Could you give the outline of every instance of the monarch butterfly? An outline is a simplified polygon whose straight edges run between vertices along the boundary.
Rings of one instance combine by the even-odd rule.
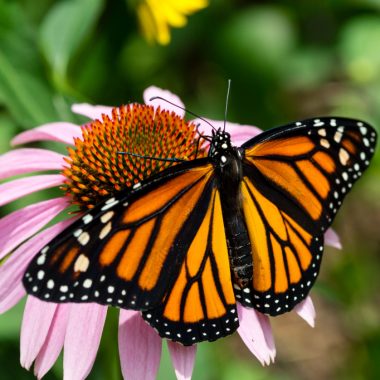
[[[376,131],[363,121],[341,118],[320,118],[301,121],[267,131],[249,140],[240,147],[232,147],[230,135],[222,129],[213,131],[207,157],[184,162],[163,171],[101,203],[89,211],[45,246],[31,262],[22,280],[27,292],[43,300],[54,302],[91,302],[142,311],[143,318],[163,337],[189,345],[205,340],[212,341],[235,332],[238,326],[236,302],[270,315],[276,315],[289,311],[307,296],[319,272],[324,244],[324,233],[331,223],[346,194],[369,164],[376,142]]]

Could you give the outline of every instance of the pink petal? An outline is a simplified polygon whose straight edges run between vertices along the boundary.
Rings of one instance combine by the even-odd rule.
[[[21,365],[28,370],[40,351],[47,337],[57,306],[57,304],[44,302],[36,298],[29,296],[25,307],[21,330],[20,345],[20,359]]]
[[[72,218],[58,223],[39,233],[28,240],[14,251],[10,257],[0,266],[0,302],[7,297],[14,287],[19,285],[30,261],[49,241],[68,226],[73,223],[76,218]]]
[[[63,160],[64,156],[55,152],[43,149],[28,148],[26,149],[18,149],[10,151],[0,156],[0,180],[11,176],[38,171],[53,170],[61,170],[64,164]]]
[[[241,145],[250,139],[263,132],[258,128],[253,126],[245,125],[234,123],[226,122],[226,131],[231,134],[231,139],[233,144],[237,146]],[[193,120],[193,123],[199,125],[199,130],[204,134],[209,136],[211,135],[212,127],[204,121],[198,118]],[[224,121],[218,121],[206,118],[205,118],[214,128],[219,129],[219,128],[224,129]]]
[[[308,323],[311,327],[315,327],[315,320],[316,314],[314,306],[312,300],[310,296],[308,296],[308,297],[297,305],[294,309],[295,312]]]
[[[99,346],[107,312],[107,307],[91,303],[88,304],[72,304],[64,343],[64,380],[80,380],[85,379],[90,372],[94,363]]]
[[[196,345],[188,346],[184,346],[178,343],[170,341],[167,341],[168,346],[172,361],[175,371],[177,379],[180,380],[189,380],[191,379],[194,366],[196,351],[197,347]]]
[[[338,249],[342,249],[342,247],[340,239],[336,232],[331,228],[329,228],[325,233],[324,238],[325,236],[325,244]]]
[[[240,325],[237,331],[249,350],[255,355],[262,365],[269,364],[274,354],[274,348],[273,339],[268,321],[263,321],[269,317],[267,317],[250,308],[246,308],[237,303],[238,312]]]
[[[269,349],[272,362],[274,362],[276,355],[276,350],[275,343],[269,317],[259,312],[258,311],[257,315],[263,331],[265,339]]]
[[[41,190],[58,186],[62,185],[64,181],[65,177],[60,174],[54,175],[39,175],[13,180],[0,185],[0,207],[22,197]]]
[[[157,372],[159,367],[162,346],[160,337],[142,318],[139,312],[127,310],[121,310],[119,321],[119,350],[122,372],[125,379],[137,379],[152,380],[156,379]]]
[[[19,283],[13,286],[10,291],[5,294],[5,296],[0,299],[0,314],[4,313],[15,306],[25,295],[26,293],[23,286],[22,285],[20,281]]]
[[[57,307],[46,339],[36,359],[34,367],[34,374],[40,379],[51,369],[58,357],[61,351],[63,346],[69,317],[69,313],[71,305],[69,304],[62,304]]]
[[[68,197],[62,197],[60,198],[56,198],[30,205],[14,212],[0,219],[0,229],[1,233],[0,238],[0,259],[4,258],[7,254],[25,240],[35,233],[45,225],[68,206]]]
[[[74,137],[81,137],[82,133],[80,127],[74,124],[66,122],[56,122],[43,125],[39,127],[21,133],[14,138],[11,143],[13,146],[16,145],[28,143],[36,141],[56,141],[64,143],[74,145],[74,140],[73,142]]]
[[[155,108],[159,107],[162,109],[171,111],[182,117],[185,117],[184,105],[180,98],[176,95],[167,90],[164,90],[154,86],[149,86],[144,92],[143,97],[145,104],[154,106]],[[151,100],[150,99],[157,96],[161,97],[169,101],[174,104],[173,105],[167,102],[159,99]],[[180,107],[173,106],[174,105],[178,105]]]
[[[105,106],[98,106],[100,105],[95,106],[90,104],[84,103],[80,104],[73,104],[71,108],[74,113],[82,115],[87,117],[91,119],[92,120],[99,119],[101,120],[103,114],[108,115],[110,118],[112,115],[112,111],[113,107]]]

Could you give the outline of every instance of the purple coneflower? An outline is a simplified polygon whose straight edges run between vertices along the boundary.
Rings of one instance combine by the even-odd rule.
[[[169,156],[190,159],[195,159],[194,144],[190,144],[196,137],[196,124],[183,121],[184,111],[158,99],[150,101],[153,96],[159,96],[183,107],[181,100],[171,93],[151,86],[144,93],[145,105],[133,105],[117,108],[79,104],[73,106],[73,111],[94,120],[81,127],[65,122],[47,124],[22,133],[15,137],[12,142],[13,146],[40,141],[56,141],[73,146],[66,157],[53,151],[35,148],[18,148],[0,156],[0,179],[8,179],[17,175],[48,171],[55,171],[59,174],[40,174],[11,180],[0,185],[0,206],[22,197],[45,188],[60,187],[67,193],[60,197],[29,205],[0,219],[0,261],[0,313],[4,313],[18,303],[26,295],[21,280],[29,262],[47,243],[76,219],[75,215],[66,220],[44,228],[52,219],[75,203],[81,212],[92,207],[101,199],[126,188],[171,164],[152,160],[151,167],[146,167],[138,159],[130,161],[126,167],[115,167],[115,158],[118,151],[127,151],[133,145],[134,152],[144,155],[158,154],[153,140],[164,142],[163,152]],[[95,304],[57,304],[43,302],[28,295],[21,330],[21,365],[28,369],[34,364],[34,374],[41,379],[54,364],[62,349],[64,350],[64,379],[77,380],[86,378],[92,368],[99,345],[106,317],[107,307]],[[139,312],[121,309],[119,323],[119,349],[122,372],[125,379],[155,379],[161,356],[162,339],[142,318]],[[239,323],[238,333],[248,348],[262,364],[269,364],[275,358],[275,347],[268,317],[252,309],[248,309],[238,305]],[[191,379],[197,345],[188,347],[167,341],[177,379]],[[235,144],[239,145],[260,132],[258,128],[228,123],[226,128]],[[313,327],[315,312],[310,296],[295,308],[296,312]],[[326,235],[326,243],[336,247],[340,246],[337,236],[330,230]],[[149,128],[154,123],[160,126],[163,135],[149,135]],[[210,128],[206,123],[197,119],[201,130],[208,134]],[[175,145],[179,130],[183,139],[183,144]],[[130,141],[118,138],[129,130]],[[207,150],[199,148],[198,157],[207,154]],[[224,122],[211,121],[217,127]]]

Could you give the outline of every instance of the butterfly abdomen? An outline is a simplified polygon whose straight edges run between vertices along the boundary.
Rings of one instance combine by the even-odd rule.
[[[241,205],[240,186],[242,178],[242,159],[241,152],[237,149],[232,147],[224,152],[226,159],[221,166],[217,168],[219,187],[221,195],[223,217],[228,249],[233,282],[240,288],[244,288],[252,281],[253,271],[253,267],[251,245],[246,225],[245,224]]]
[[[252,259],[251,246],[245,226],[241,226],[237,225],[226,225],[226,231],[230,262],[233,275],[234,281],[240,288],[245,288],[251,282],[253,274],[253,264]]]

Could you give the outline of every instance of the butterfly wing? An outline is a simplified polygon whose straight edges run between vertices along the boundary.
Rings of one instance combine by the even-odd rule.
[[[198,213],[197,218],[191,221],[185,225],[181,235],[183,239],[178,243],[187,253],[181,265],[180,272],[162,304],[158,307],[143,313],[144,318],[159,331],[160,335],[182,343],[188,345],[205,340],[212,341],[232,333],[238,328],[238,319],[231,279],[231,275],[219,192],[214,185],[205,190],[204,210]],[[194,222],[198,228],[192,227]]]
[[[341,118],[323,118],[302,121],[266,132],[244,144],[245,156],[243,163],[244,176],[241,185],[244,215],[252,247],[253,269],[253,280],[248,288],[235,290],[237,299],[244,305],[253,307],[262,312],[274,315],[288,311],[306,297],[318,274],[323,250],[323,234],[330,225],[346,194],[367,167],[373,154],[376,141],[376,134],[373,128],[364,122]]]
[[[122,193],[91,210],[58,236],[35,257],[29,266],[23,280],[26,291],[40,299],[55,302],[91,302],[138,310],[147,310],[144,318],[155,327],[162,336],[188,344],[229,334],[237,328],[237,320],[225,316],[236,312],[219,198],[215,183],[213,167],[205,158],[173,167],[129,193]],[[220,325],[217,331],[211,326],[215,324]],[[218,229],[218,241],[215,233]]]

